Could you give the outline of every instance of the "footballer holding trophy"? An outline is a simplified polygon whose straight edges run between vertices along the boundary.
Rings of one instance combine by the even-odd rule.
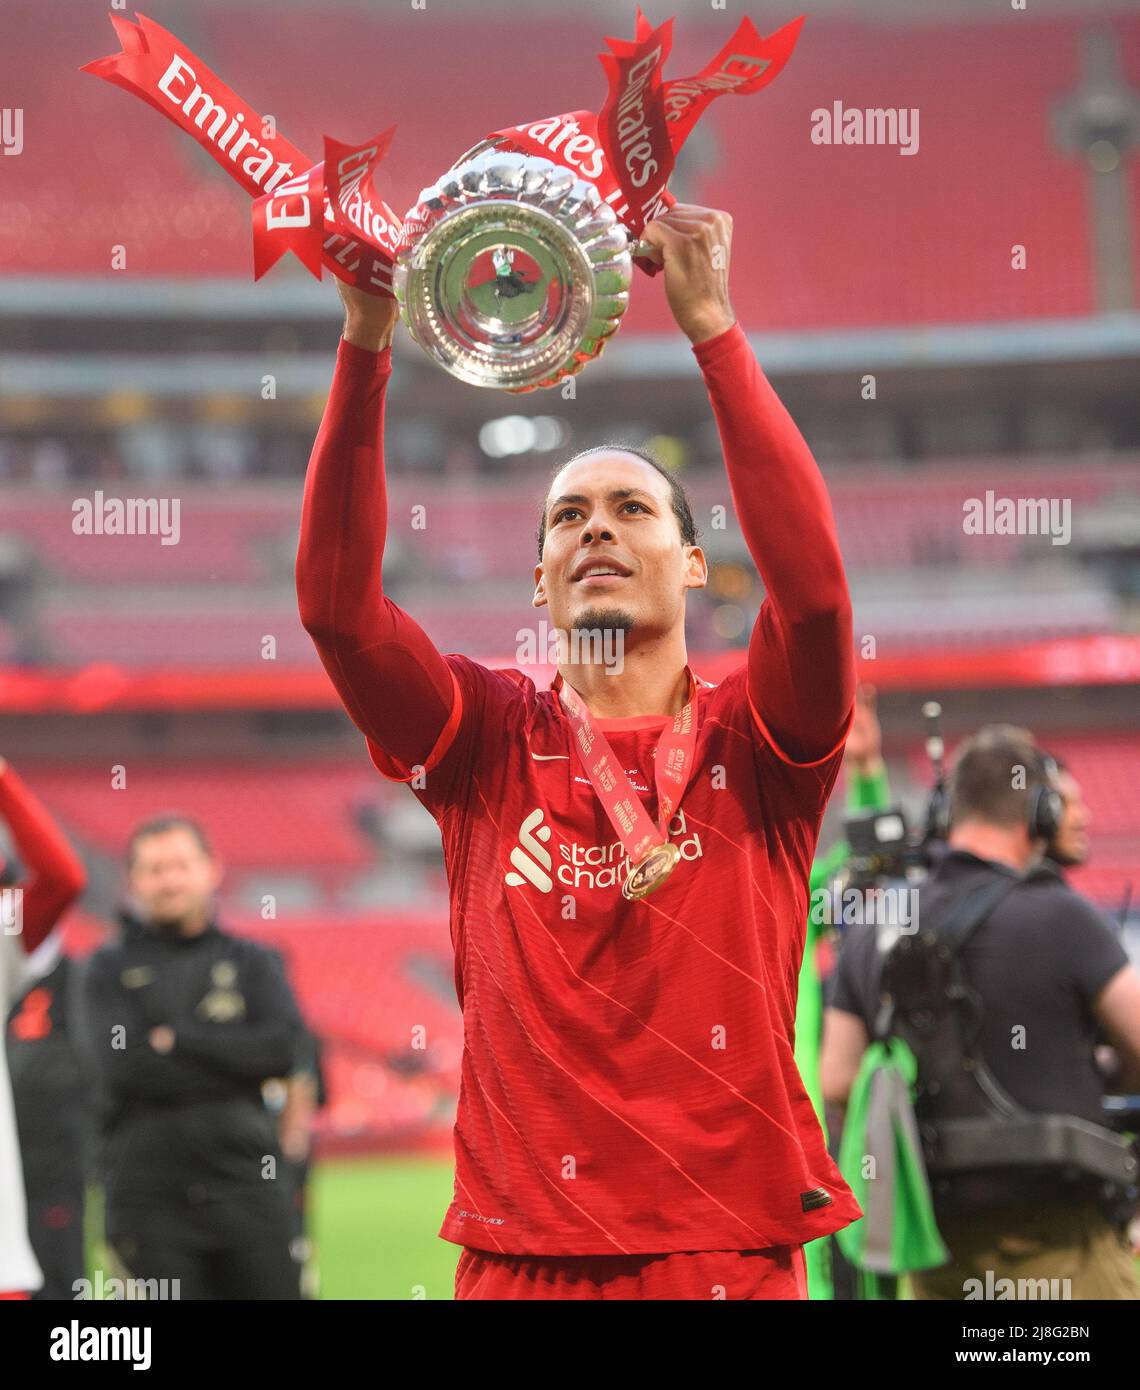
[[[728,298],[732,220],[726,212],[678,202],[643,225],[670,308],[708,388],[738,522],[767,593],[740,666],[713,686],[687,664],[685,598],[708,579],[689,502],[674,476],[640,451],[602,444],[565,461],[536,507],[539,535],[532,602],[561,634],[601,630],[621,637],[622,669],[609,669],[566,643],[551,687],[540,690],[523,670],[492,670],[460,654],[444,654],[383,591],[382,562],[388,523],[382,428],[399,304],[337,281],[346,312],[333,383],[307,475],[296,571],[301,618],[379,773],[408,787],[439,823],[449,881],[457,989],[465,1020],[462,1077],[455,1133],[455,1187],[440,1235],[460,1246],[457,1298],[804,1299],[803,1245],[856,1221],[862,1213],[833,1162],[793,1058],[796,982],[804,947],[810,863],[853,713],[855,683],[851,607],[828,494],[809,449],[760,368]]]

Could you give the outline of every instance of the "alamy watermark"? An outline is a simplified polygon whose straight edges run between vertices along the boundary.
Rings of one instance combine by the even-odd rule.
[[[992,490],[987,490],[984,498],[967,498],[963,504],[963,532],[968,535],[1049,535],[1054,545],[1067,545],[1071,538],[1071,498],[1018,498],[996,497]]]
[[[0,108],[0,146],[5,156],[17,156],[22,153],[24,146],[24,108]]]
[[[913,156],[919,152],[919,108],[844,108],[842,101],[836,99],[830,108],[817,108],[811,112],[811,142],[818,145],[898,145],[900,155]]]
[[[144,1300],[149,1301],[180,1300],[180,1278],[145,1279],[134,1277],[120,1278],[116,1277],[104,1278],[103,1269],[97,1267],[93,1279],[81,1278],[72,1282],[74,1300],[118,1301],[123,1300]]]
[[[986,1270],[984,1279],[974,1278],[966,1279],[963,1284],[963,1295],[965,1300],[1068,1300],[1072,1298],[1070,1278],[1025,1278],[997,1277],[993,1270]]]
[[[809,920],[812,925],[845,927],[867,923],[898,928],[901,935],[913,935],[919,931],[919,897],[917,888],[903,885],[888,885],[881,887],[858,888],[850,886],[840,890],[832,886],[814,890],[810,895]]]
[[[54,1361],[125,1361],[133,1363],[133,1369],[148,1370],[151,1365],[151,1347],[152,1329],[148,1327],[83,1326],[75,1318],[66,1326],[56,1326],[51,1329],[50,1358]]]
[[[516,633],[516,660],[519,665],[599,665],[610,675],[620,674],[624,668],[624,644],[625,630],[621,628],[555,628],[542,621],[536,629],[519,629]]]
[[[180,499],[107,497],[98,489],[92,498],[77,498],[72,505],[72,530],[75,535],[159,535],[161,545],[176,545],[180,537]]]

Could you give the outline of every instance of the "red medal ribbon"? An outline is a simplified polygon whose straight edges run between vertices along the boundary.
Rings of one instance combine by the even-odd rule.
[[[587,707],[578,692],[564,682],[560,672],[553,683],[573,729],[575,746],[587,776],[607,815],[632,866],[640,863],[652,849],[668,842],[668,827],[692,774],[695,761],[697,695],[701,684],[686,666],[690,686],[686,703],[659,737],[654,756],[654,779],[658,802],[658,825],[653,821],[625,771],[617,764],[606,736],[593,724]]]
[[[365,144],[352,147],[325,137],[324,161],[315,164],[281,135],[173,35],[140,13],[137,25],[113,13],[109,15],[123,50],[81,68],[138,95],[195,139],[254,199],[254,274],[257,279],[290,250],[320,279],[322,265],[354,287],[390,297],[395,255],[424,229],[402,220],[371,191],[373,175],[387,151],[395,125]],[[676,203],[666,187],[678,151],[713,98],[724,94],[749,95],[771,82],[787,62],[803,24],[802,16],[765,40],[745,18],[721,51],[696,76],[662,82],[662,67],[672,45],[672,18],[654,30],[638,6],[634,41],[606,38],[611,52],[599,55],[610,84],[601,112],[577,111],[491,132],[486,136],[521,152],[568,165],[596,187],[634,239],[647,222]],[[653,276],[663,268],[640,257],[636,263]]]

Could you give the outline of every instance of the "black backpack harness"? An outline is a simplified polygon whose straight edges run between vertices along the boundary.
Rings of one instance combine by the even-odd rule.
[[[1135,1197],[1140,1165],[1133,1140],[1077,1116],[1027,1111],[1008,1093],[987,1066],[979,1047],[983,1001],[965,978],[960,952],[1001,902],[1025,880],[1005,873],[996,883],[989,880],[954,901],[932,925],[926,920],[917,934],[899,936],[883,957],[880,988],[882,1006],[875,1022],[875,1037],[898,1036],[909,1045],[918,1063],[915,1111],[934,1194],[971,1203],[1026,1201],[1046,1190],[1062,1193],[1073,1186],[1095,1188],[1098,1197],[1117,1202]]]

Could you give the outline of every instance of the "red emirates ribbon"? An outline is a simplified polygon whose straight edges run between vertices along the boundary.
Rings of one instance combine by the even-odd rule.
[[[638,236],[646,223],[666,208],[661,199],[676,159],[665,116],[662,68],[672,46],[672,18],[654,31],[638,6],[635,39],[630,42],[607,37],[610,53],[598,55],[609,80],[609,92],[598,118],[600,136],[614,176],[627,202],[623,218],[632,236]]]
[[[670,205],[663,201],[676,156],[704,111],[715,98],[723,94],[750,95],[770,83],[787,63],[803,25],[802,16],[764,40],[750,20],[744,17],[727,44],[697,75],[662,83],[661,71],[672,44],[672,18],[654,31],[638,6],[635,41],[630,42],[607,38],[611,53],[598,55],[609,79],[609,93],[597,120],[601,141],[626,202],[626,213],[619,214],[633,237],[639,236],[645,224]]]
[[[765,39],[760,35],[751,21],[745,17],[724,47],[699,73],[690,78],[674,79],[664,83],[662,99],[673,155],[678,153],[705,109],[719,94],[750,95],[768,85],[784,69],[797,41],[805,19],[802,15]]]
[[[325,138],[325,160],[317,165],[280,134],[173,35],[140,13],[137,25],[112,13],[110,17],[123,50],[81,68],[138,95],[195,139],[253,198],[255,279],[291,249],[319,279],[323,264],[337,277],[361,289],[392,297],[391,274],[403,222],[371,192],[372,176],[388,148],[395,126],[361,146],[346,146]]]
[[[282,136],[173,35],[140,13],[137,25],[113,13],[109,15],[123,50],[81,68],[141,97],[195,139],[254,199],[254,276],[258,279],[289,250],[319,279],[322,265],[354,287],[392,297],[392,268],[398,251],[415,241],[424,228],[402,220],[371,191],[373,176],[386,153],[396,126],[359,146],[345,145],[326,137],[323,162],[315,164]],[[745,18],[722,50],[695,76],[663,82],[661,72],[672,43],[672,18],[655,30],[637,7],[635,40],[605,39],[612,52],[598,55],[609,80],[609,92],[600,113],[577,111],[491,132],[486,136],[520,153],[546,157],[570,167],[595,186],[634,239],[648,221],[676,204],[666,185],[680,148],[712,99],[723,94],[749,95],[771,82],[789,59],[803,23],[802,16],[765,40]],[[639,258],[637,264],[650,275],[662,270],[656,263]]]
[[[701,684],[687,666],[689,689],[686,704],[660,736],[654,753],[654,778],[658,801],[658,825],[652,820],[628,776],[615,759],[606,736],[595,727],[581,696],[558,675],[553,683],[571,723],[580,760],[632,866],[641,863],[653,849],[668,842],[668,827],[692,774],[695,761],[697,696]]]
[[[672,44],[672,18],[654,30],[638,6],[634,42],[606,38],[612,52],[598,55],[609,80],[609,93],[600,113],[576,111],[492,132],[483,138],[505,141],[518,152],[544,157],[573,168],[585,180],[593,183],[635,240],[647,222],[675,205],[676,200],[666,187],[677,155],[702,114],[718,95],[748,95],[771,83],[790,58],[804,21],[801,16],[765,40],[748,18],[743,19],[728,42],[702,70],[694,76],[661,82],[661,71]],[[663,268],[654,262],[639,258],[637,264],[653,276]]]
[[[287,251],[292,250],[319,280],[322,262],[362,288],[391,294],[391,271],[404,229],[389,207],[371,194],[373,174],[389,148],[395,125],[364,146],[350,146],[324,137],[325,159],[295,179],[280,184],[274,192],[256,199],[253,208],[254,229],[255,279],[259,278]],[[372,253],[376,264],[361,266],[361,247]]]

